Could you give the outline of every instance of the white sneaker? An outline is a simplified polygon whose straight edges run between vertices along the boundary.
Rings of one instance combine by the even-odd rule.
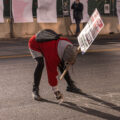
[[[57,101],[58,99],[59,103],[60,105],[63,101],[63,93],[62,95],[60,91],[57,91],[53,93],[55,94]]]

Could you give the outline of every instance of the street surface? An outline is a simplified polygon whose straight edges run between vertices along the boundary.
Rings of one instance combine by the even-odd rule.
[[[31,57],[27,45],[27,39],[20,39],[22,38],[8,40],[6,39],[1,39],[0,42],[0,120],[120,120],[120,38],[112,38],[107,39],[105,38],[100,38],[96,40],[90,48],[88,52],[84,55],[79,54],[76,61],[75,65],[70,67],[70,73],[77,86],[82,90],[84,94],[77,94],[71,93],[66,91],[66,83],[64,79],[59,81],[59,87],[60,91],[64,94],[64,103],[59,105],[48,83],[47,78],[46,69],[45,67],[43,72],[42,79],[40,85],[40,95],[45,99],[40,102],[32,100],[32,90],[33,74],[36,63]],[[72,42],[77,45],[78,45],[77,41],[73,37]]]

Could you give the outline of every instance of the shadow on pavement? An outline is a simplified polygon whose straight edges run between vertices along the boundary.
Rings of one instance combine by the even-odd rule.
[[[108,120],[120,120],[120,117],[118,117],[114,115],[100,111],[90,108],[81,106],[77,106],[77,105],[70,102],[64,102],[66,103],[61,105],[63,106],[71,109],[73,110],[77,110],[76,111],[91,115],[102,118]]]
[[[62,106],[76,111],[91,115],[102,118],[108,120],[120,120],[120,117],[107,113],[93,109],[89,107],[88,109],[88,107],[78,106],[76,106],[78,105],[71,102],[64,101],[61,105],[60,103],[60,106]],[[82,92],[83,93],[79,93],[80,95],[84,95],[83,96],[93,100],[101,103],[110,107],[111,108],[115,110],[120,111],[120,107],[117,106],[113,104],[100,99],[95,97]],[[44,99],[40,102],[45,102],[54,104],[59,105],[58,103],[56,102],[51,101],[46,99]]]
[[[118,107],[118,106],[114,104],[103,100],[95,97],[91,95],[89,95],[83,92],[79,93],[76,93],[82,95],[87,98],[91,99],[95,101],[105,105],[111,108],[112,109],[116,110],[116,111],[120,112],[120,107]]]

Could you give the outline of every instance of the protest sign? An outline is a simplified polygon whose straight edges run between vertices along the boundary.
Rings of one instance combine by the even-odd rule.
[[[78,37],[78,41],[80,46],[81,52],[84,54],[88,49],[91,45],[92,43],[95,39],[104,26],[104,24],[97,9],[96,8],[89,20],[85,27],[81,32]]]

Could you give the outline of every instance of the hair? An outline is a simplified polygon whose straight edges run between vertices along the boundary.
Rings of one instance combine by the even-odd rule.
[[[77,54],[76,50],[77,52],[77,47],[69,45],[65,48],[63,56],[63,60],[67,63],[71,64],[75,64],[74,63],[76,59]]]

